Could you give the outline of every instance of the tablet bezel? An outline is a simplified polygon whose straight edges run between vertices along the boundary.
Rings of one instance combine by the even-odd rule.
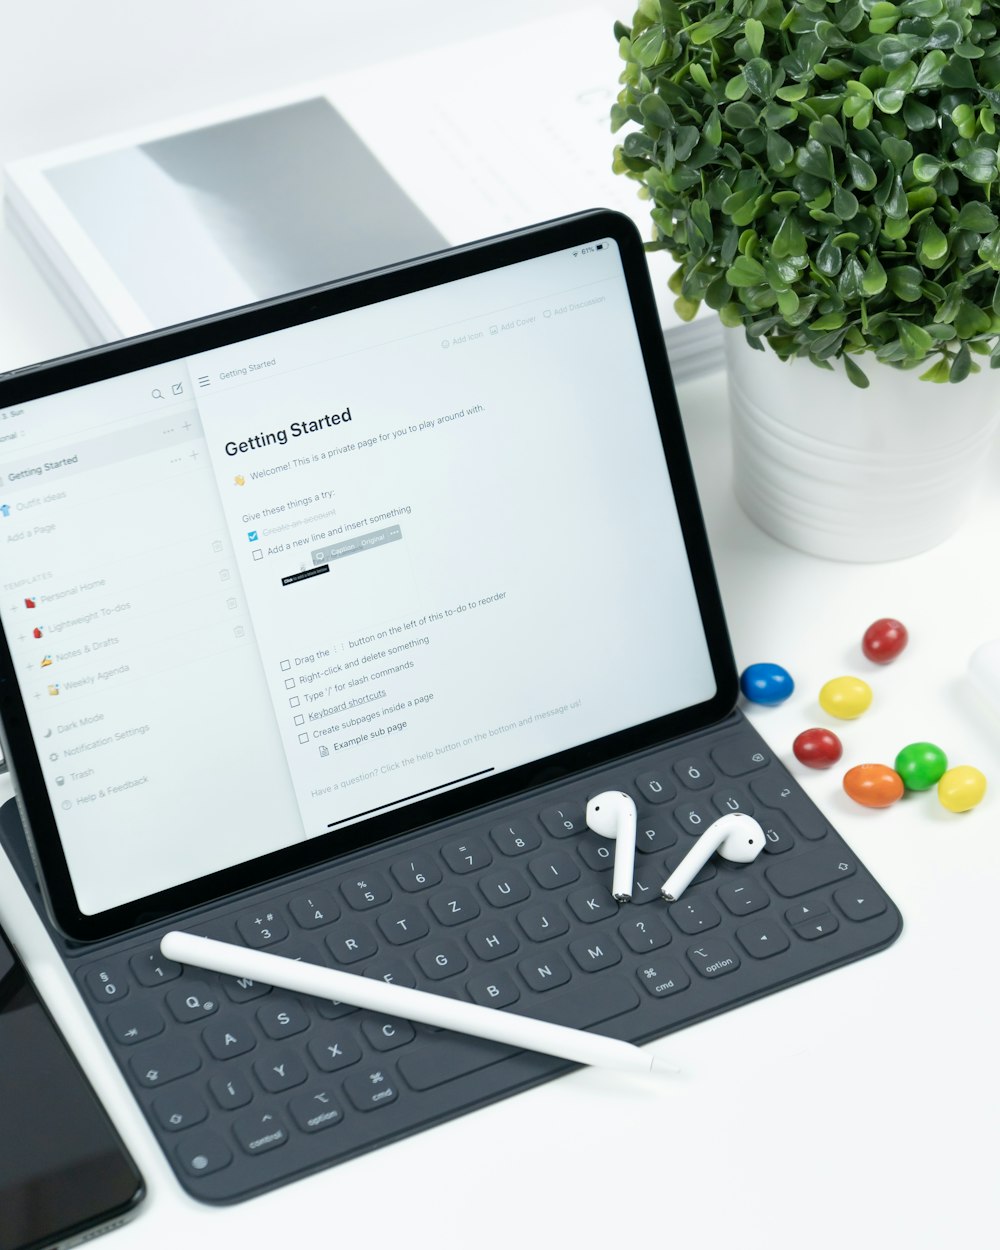
[[[23,819],[52,921],[71,940],[83,942],[104,938],[267,882],[284,875],[496,801],[716,723],[736,706],[737,674],[640,236],[632,222],[619,213],[597,209],[203,319],[19,370],[0,378],[0,408],[6,408],[251,338],[606,237],[618,245],[716,684],[716,694],[709,700],[333,832],[328,833],[94,915],[80,911],[5,637],[0,629],[0,705],[5,749],[15,780]]]

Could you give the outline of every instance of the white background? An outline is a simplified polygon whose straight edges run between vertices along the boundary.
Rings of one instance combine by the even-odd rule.
[[[218,1211],[181,1194],[6,865],[0,863],[0,916],[17,940],[148,1178],[150,1195],[136,1222],[106,1242],[119,1250],[266,1244],[433,1245],[458,1239],[483,1247],[627,1244],[632,1237],[680,1246],[761,1248],[986,1245],[994,1239],[997,1216],[998,1031],[995,900],[1000,881],[1000,721],[979,704],[964,675],[970,650],[1000,632],[996,553],[1000,524],[1000,455],[992,457],[986,491],[960,534],[923,557],[883,566],[838,565],[795,554],[755,530],[732,500],[724,380],[718,373],[679,393],[739,665],[773,658],[791,669],[799,688],[785,707],[753,711],[754,721],[786,761],[795,732],[821,721],[814,695],[825,679],[850,671],[871,679],[876,702],[860,721],[840,726],[848,763],[891,759],[905,742],[927,738],[987,773],[993,788],[978,811],[952,817],[927,793],[879,813],[855,808],[839,791],[839,776],[792,768],[902,908],[906,930],[890,951],[654,1044],[683,1067],[685,1075],[662,1087],[593,1071],[579,1073],[251,1202]],[[317,1],[78,5],[70,0],[6,9],[0,95],[0,159],[7,159],[547,13],[573,10],[572,4],[510,1],[507,5],[385,2],[375,10]],[[8,234],[0,234],[0,362],[11,365],[78,346],[77,334]],[[857,652],[864,626],[880,615],[896,615],[911,628],[911,647],[894,666],[873,670]],[[459,107],[476,80],[469,67],[454,84]],[[559,71],[550,54],[539,74]]]

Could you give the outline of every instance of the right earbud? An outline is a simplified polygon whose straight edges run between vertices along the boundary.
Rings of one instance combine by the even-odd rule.
[[[614,865],[612,892],[617,901],[626,902],[631,900],[633,890],[634,862],[636,846],[637,814],[635,803],[625,792],[606,791],[588,800],[585,817],[587,825],[594,833],[617,840]]]
[[[662,897],[671,903],[679,898],[715,852],[732,863],[748,863],[753,861],[764,847],[765,839],[762,828],[756,820],[743,813],[730,813],[722,816],[704,831],[661,888]]]

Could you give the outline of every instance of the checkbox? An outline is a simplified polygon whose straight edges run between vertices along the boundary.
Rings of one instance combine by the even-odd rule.
[[[254,560],[261,560],[265,557],[263,551],[259,549],[255,549],[252,554]]]
[[[307,744],[309,740],[309,736],[308,733],[300,733],[298,736],[298,740],[300,744]]]
[[[286,689],[293,689],[295,685],[295,678],[286,678],[284,684]]]
[[[252,530],[247,532],[247,537],[249,542],[254,542],[258,541],[258,530]]]
[[[289,699],[289,703],[290,707],[294,708],[300,706],[300,699],[298,696],[294,696]]]
[[[290,670],[291,666],[291,661],[286,659],[280,662],[280,668],[282,671],[286,671]]]
[[[305,718],[303,714],[299,714],[294,717],[293,723],[297,726],[304,724]]]

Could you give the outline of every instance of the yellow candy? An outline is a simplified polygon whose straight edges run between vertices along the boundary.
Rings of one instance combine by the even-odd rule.
[[[829,715],[842,719],[852,719],[858,717],[871,705],[872,693],[870,686],[859,678],[851,676],[842,676],[826,682],[819,693],[819,703],[823,710]]]
[[[962,765],[952,768],[945,772],[939,781],[937,788],[939,800],[947,810],[958,813],[967,811],[976,806],[984,796],[987,784],[984,774],[974,767]]]

